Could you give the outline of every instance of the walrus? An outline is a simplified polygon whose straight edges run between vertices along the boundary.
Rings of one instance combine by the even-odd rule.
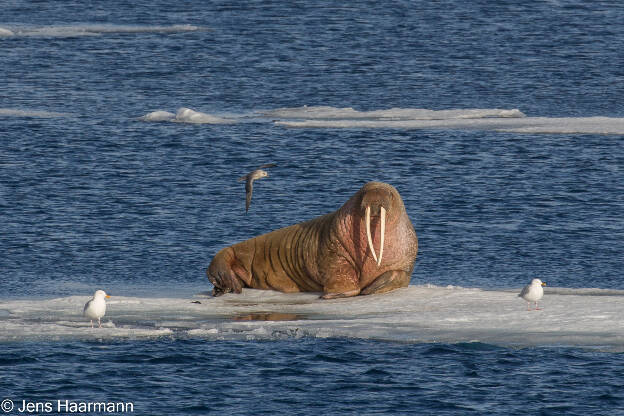
[[[207,270],[207,276],[214,286],[213,297],[232,292],[239,293],[245,288],[274,290],[287,293],[298,292],[323,292],[322,298],[329,299],[383,293],[408,286],[418,251],[417,236],[398,191],[391,185],[379,182],[368,182],[336,211],[311,220],[276,230],[224,248],[215,255]]]

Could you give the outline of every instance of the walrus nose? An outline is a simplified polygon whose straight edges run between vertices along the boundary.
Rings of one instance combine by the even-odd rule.
[[[373,244],[372,239],[370,228],[371,216],[371,209],[370,205],[367,205],[365,214],[366,228],[368,243],[370,249],[373,257],[379,267],[381,263],[383,255],[385,235],[385,230],[386,210],[382,205],[380,208],[380,240],[379,257],[377,257]]]

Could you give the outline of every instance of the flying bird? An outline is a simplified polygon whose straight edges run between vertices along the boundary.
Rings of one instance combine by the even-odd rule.
[[[530,308],[531,302],[535,302],[535,310],[539,310],[538,305],[538,301],[542,298],[544,293],[543,286],[546,286],[546,283],[541,281],[542,280],[536,278],[532,279],[531,283],[523,288],[521,292],[518,296],[522,298],[527,301],[527,310],[531,310]]]
[[[91,327],[94,328],[93,321],[95,319],[97,319],[99,328],[101,328],[101,323],[100,319],[105,315],[106,309],[106,303],[105,299],[110,297],[105,291],[101,290],[97,290],[94,294],[93,298],[86,303],[83,310],[83,315],[91,319]]]
[[[253,189],[253,180],[260,179],[269,176],[267,172],[263,169],[271,167],[278,166],[274,163],[270,163],[268,164],[264,164],[252,171],[246,175],[239,178],[238,181],[245,181],[246,199],[246,214],[250,206],[252,197]]]

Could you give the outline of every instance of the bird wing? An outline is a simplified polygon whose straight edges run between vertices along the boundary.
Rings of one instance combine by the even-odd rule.
[[[530,285],[528,285],[524,287],[518,296],[521,297],[525,296],[529,291],[530,289]]]
[[[270,167],[274,167],[278,165],[274,163],[267,163],[269,164],[264,164],[259,167],[258,169],[268,168]]]
[[[91,304],[93,300],[89,300],[85,305],[83,311],[83,316],[84,316],[87,310]]]
[[[247,214],[251,202],[253,190],[253,179],[249,178],[248,177],[245,185],[246,195],[246,212]]]
[[[248,176],[249,178],[249,173],[248,175],[245,175],[238,178],[238,182],[240,182],[246,180],[247,180]]]

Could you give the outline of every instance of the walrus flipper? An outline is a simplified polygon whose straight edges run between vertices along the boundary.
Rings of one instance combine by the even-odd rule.
[[[360,289],[354,289],[354,290],[342,292],[337,292],[327,293],[321,296],[321,299],[335,299],[356,296],[360,293]]]
[[[360,294],[364,295],[385,293],[396,289],[409,286],[410,276],[404,270],[391,270],[382,274],[378,277],[369,285],[362,290]]]
[[[351,263],[342,256],[331,255],[326,258],[330,259],[329,265],[323,272],[325,282],[323,289],[324,294],[321,297],[321,299],[332,299],[356,296],[360,294],[359,279]]]

